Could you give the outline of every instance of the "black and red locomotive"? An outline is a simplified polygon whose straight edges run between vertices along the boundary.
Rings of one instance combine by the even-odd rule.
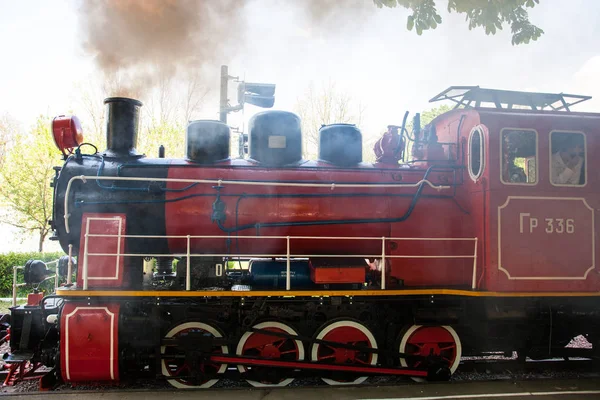
[[[135,151],[141,102],[124,98],[106,98],[107,150],[87,153],[75,118],[55,118],[53,131],[60,150],[69,151],[54,180],[53,232],[68,256],[60,260],[63,285],[51,296],[31,295],[27,306],[12,308],[10,360],[45,364],[65,382],[113,381],[140,376],[161,376],[177,387],[209,387],[224,377],[238,376],[255,386],[288,385],[296,376],[317,375],[330,384],[358,384],[373,375],[407,375],[415,378],[446,379],[456,370],[462,357],[499,352],[534,358],[584,354],[565,347],[575,335],[585,335],[593,346],[586,354],[596,355],[600,340],[600,277],[594,261],[598,236],[594,215],[600,207],[595,151],[600,148],[600,114],[572,112],[570,106],[586,97],[454,87],[433,98],[455,100],[459,105],[422,128],[415,118],[413,133],[393,125],[376,146],[377,163],[362,162],[362,134],[354,125],[338,124],[321,127],[318,161],[304,160],[299,117],[284,111],[266,111],[253,116],[249,125],[249,157],[230,158],[230,127],[218,121],[192,121],[187,130],[185,159],[149,158]],[[45,265],[32,261],[25,270],[30,284],[45,278]]]

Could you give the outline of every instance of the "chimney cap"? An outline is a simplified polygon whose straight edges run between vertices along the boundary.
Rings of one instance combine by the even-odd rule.
[[[111,97],[104,99],[104,104],[110,103],[113,102],[120,102],[118,101],[128,102],[134,105],[141,106],[144,104],[140,101],[135,99],[124,97]]]

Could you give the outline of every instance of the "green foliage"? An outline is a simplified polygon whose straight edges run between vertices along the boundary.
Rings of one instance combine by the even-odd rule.
[[[443,104],[437,107],[431,108],[420,113],[421,114],[420,118],[421,128],[428,124],[435,118],[440,115],[450,111],[454,108],[450,105]],[[413,127],[412,120],[407,121],[407,129],[412,135]]]
[[[179,123],[165,120],[160,121],[153,118],[140,136],[138,144],[138,151],[145,154],[150,157],[158,157],[158,147],[162,144],[165,148],[167,158],[182,158],[185,153],[184,147],[185,141],[185,126]]]
[[[6,152],[10,145],[11,139],[15,134],[17,130],[16,123],[9,115],[2,115],[0,118],[0,167],[2,166],[5,158]]]
[[[421,125],[424,126],[428,124],[435,118],[440,115],[450,111],[453,109],[453,106],[445,104],[426,110],[421,113]]]
[[[19,133],[15,136],[13,144],[7,154],[5,163],[0,171],[0,198],[4,206],[10,210],[10,214],[3,217],[3,222],[7,223],[30,233],[37,232],[39,236],[39,251],[43,251],[43,242],[49,231],[48,221],[52,214],[52,198],[53,192],[50,186],[51,179],[54,175],[53,166],[60,162],[59,153],[54,143],[50,129],[50,121],[48,117],[40,116],[32,130],[27,134]]]
[[[46,262],[55,260],[64,255],[63,253],[40,253],[36,252],[22,253],[11,252],[6,254],[0,254],[0,297],[12,297],[13,266],[24,266],[29,259],[36,259]],[[43,285],[43,288],[48,292],[53,289],[54,280],[50,280]],[[20,287],[18,295],[20,297],[31,291],[31,287]],[[18,275],[18,282],[23,282],[22,269]]]
[[[502,29],[504,24],[510,25],[512,34],[512,44],[516,45],[536,40],[545,32],[530,22],[526,8],[533,8],[540,0],[448,0],[448,12],[454,12],[465,15],[470,30],[481,26],[488,35],[493,34]],[[393,8],[399,6],[412,10],[412,14],[407,18],[407,30],[415,29],[417,34],[421,35],[424,30],[435,29],[442,19],[436,7],[435,0],[372,0],[380,8],[384,7]]]

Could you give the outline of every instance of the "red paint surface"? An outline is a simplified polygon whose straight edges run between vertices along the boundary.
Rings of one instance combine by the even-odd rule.
[[[108,304],[93,306],[87,306],[76,303],[67,303],[63,308],[60,324],[62,338],[61,343],[61,373],[64,380],[69,382],[92,381],[107,381],[119,379],[118,362],[118,340],[119,304]],[[111,349],[111,337],[112,339],[112,352]],[[113,372],[111,375],[111,363]]]
[[[65,150],[69,150],[77,146],[83,142],[83,137],[81,124],[79,120],[76,116],[58,116],[52,120],[52,131],[54,140],[57,147],[64,153]]]
[[[313,282],[317,284],[337,284],[345,283],[349,284],[356,283],[365,283],[365,267],[336,267],[334,268],[330,267],[324,268],[314,267],[311,263],[310,268],[310,275]]]
[[[121,237],[119,247],[119,241],[118,237],[88,237],[88,288],[121,287],[123,280],[124,260],[124,256],[116,257],[117,253],[125,253],[125,238]],[[83,273],[86,225],[89,219],[90,226],[89,230],[90,234],[125,235],[126,229],[126,221],[125,214],[112,214],[84,213],[82,220],[82,228],[81,232],[79,266],[77,272],[77,285],[83,288]],[[116,254],[107,256],[95,256],[90,254],[92,253],[105,254]],[[119,232],[119,220],[114,218],[121,218],[121,228]],[[96,220],[96,218],[105,218],[109,220]]]
[[[422,370],[418,370],[406,368],[383,368],[372,366],[327,364],[321,363],[294,361],[296,362],[273,360],[259,360],[241,357],[231,356],[227,355],[219,356],[212,355],[211,358],[213,362],[244,365],[249,366],[263,366],[298,369],[313,370],[329,370],[362,373],[370,373],[384,375],[391,375],[423,377],[427,377],[429,372]]]
[[[373,353],[366,353],[355,350],[336,347],[331,347],[324,344],[318,344],[317,357],[316,361],[323,361],[338,364],[358,364],[369,365],[372,361]],[[360,330],[354,327],[344,325],[333,329],[324,336],[321,340],[347,344],[359,347],[371,348],[369,338]]]
[[[600,207],[600,197],[595,189],[600,183],[600,177],[594,173],[600,166],[600,161],[593,156],[600,145],[600,116],[596,114],[546,112],[542,113],[523,110],[458,109],[433,120],[439,142],[447,144],[424,146],[422,152],[429,157],[444,159],[443,165],[467,165],[469,133],[483,123],[484,171],[474,182],[465,171],[432,173],[428,179],[435,184],[457,183],[456,189],[436,190],[427,187],[422,194],[454,196],[450,199],[421,198],[409,219],[403,222],[264,228],[239,231],[240,235],[276,236],[438,238],[478,238],[475,284],[477,290],[515,291],[599,291],[600,285],[598,270],[590,259],[600,236],[597,225],[592,225],[591,218]],[[230,228],[239,225],[274,222],[352,219],[397,218],[405,214],[416,189],[407,187],[355,189],[335,188],[258,186],[225,184],[221,191],[226,207],[225,227]],[[306,182],[416,183],[423,179],[425,171],[432,163],[417,162],[410,168],[379,164],[385,169],[376,169],[365,166],[359,169],[327,168],[317,162],[310,161],[295,168],[278,169],[258,168],[249,160],[233,160],[208,168],[178,168],[185,161],[173,161],[168,178]],[[395,246],[386,245],[386,255],[402,257],[389,259],[388,279],[394,278],[406,287],[449,287],[472,288],[475,244],[471,241],[398,241]],[[216,191],[210,184],[199,184],[185,193],[193,196],[182,201],[174,201],[181,193],[167,192],[166,217],[167,235],[227,235],[210,219]],[[500,131],[506,128],[534,129],[538,132],[537,185],[504,185],[500,179]],[[587,184],[582,187],[557,187],[550,184],[550,134],[552,130],[585,132],[587,142]],[[356,241],[306,239],[291,241],[291,255],[356,255],[377,259],[382,252],[380,240]],[[524,238],[516,229],[520,212],[539,213],[540,227],[549,218],[576,221],[575,233],[569,237],[543,234],[539,230]],[[243,255],[286,256],[286,239],[239,239],[229,250],[238,251]],[[578,206],[563,207],[559,201],[534,200],[531,204],[511,203],[499,213],[509,196],[557,198],[583,198],[594,211]],[[192,239],[191,250],[196,253],[225,253],[228,249],[226,239]],[[370,194],[384,193],[409,197],[322,197],[284,198],[286,194],[328,194],[340,195],[353,193]],[[169,246],[173,253],[186,253],[186,239],[170,239]],[[280,195],[280,197],[244,198],[237,203],[240,194]],[[168,183],[170,189],[181,189],[189,184]]]
[[[258,332],[252,332],[244,344],[241,355],[247,356],[258,357],[273,359],[287,358],[288,359],[299,359],[299,350],[295,340],[274,336]],[[282,334],[289,334],[282,329],[274,327],[264,327],[263,330],[269,331]]]
[[[439,326],[422,326],[412,333],[407,340],[405,354],[424,356],[437,356],[452,366],[456,359],[457,351],[457,344],[449,331]],[[417,368],[421,366],[423,360],[417,359],[409,364],[410,367]]]
[[[43,293],[29,293],[27,296],[27,305],[30,306],[35,306],[39,305],[40,301],[43,299],[44,295]]]

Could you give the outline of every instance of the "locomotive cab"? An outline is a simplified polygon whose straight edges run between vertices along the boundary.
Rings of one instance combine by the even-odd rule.
[[[489,90],[474,87],[462,89],[463,97],[453,98],[461,107],[437,119],[437,126],[449,126],[460,116],[463,128],[457,129],[466,169],[464,193],[458,196],[470,204],[479,221],[473,227],[475,235],[483,239],[480,249],[483,258],[477,284],[490,291],[526,291],[530,290],[551,292],[596,291],[600,289],[600,283],[595,265],[596,229],[594,221],[597,196],[591,188],[597,185],[596,176],[586,173],[594,161],[590,157],[597,145],[600,122],[599,114],[572,112],[569,107],[587,98],[583,96],[556,95]],[[433,99],[448,98],[449,89]]]

